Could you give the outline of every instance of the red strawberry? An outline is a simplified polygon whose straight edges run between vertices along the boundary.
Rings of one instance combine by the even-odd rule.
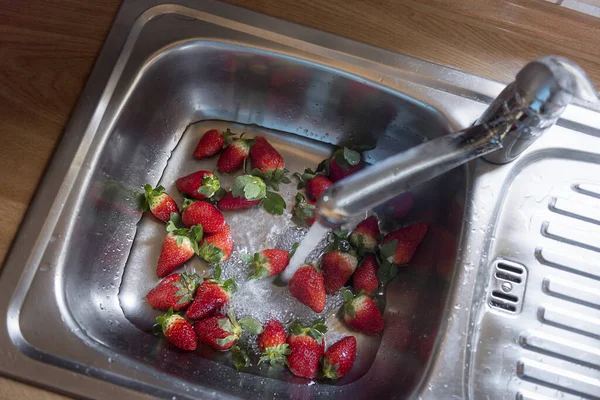
[[[380,232],[377,217],[375,216],[371,216],[359,223],[350,236],[350,242],[359,249],[370,252],[374,252],[378,245]]]
[[[291,181],[286,175],[288,171],[285,168],[285,163],[283,158],[279,152],[263,137],[256,137],[250,151],[250,156],[253,169],[252,174],[261,178],[275,190],[279,190],[279,183],[290,183]]]
[[[184,272],[180,274],[172,274],[163,279],[158,285],[147,294],[146,299],[153,308],[160,310],[167,310],[171,308],[175,311],[179,311],[185,309],[192,301],[200,280],[199,276],[195,273],[191,274]]]
[[[263,333],[258,336],[257,343],[262,355],[259,361],[259,364],[263,362],[270,362],[271,366],[275,366],[277,362],[283,365],[287,365],[287,360],[286,356],[290,354],[289,346],[286,342],[286,333],[282,324],[276,320],[268,320],[263,329]]]
[[[197,345],[197,337],[190,323],[184,318],[178,314],[174,314],[172,309],[171,309],[163,316],[157,317],[156,321],[161,327],[164,335],[168,342],[183,350],[192,351],[196,349]]]
[[[322,363],[323,367],[323,373],[325,378],[334,379],[340,379],[350,371],[354,363],[356,355],[356,348],[357,344],[354,336],[346,336],[331,346],[329,348],[324,354]]]
[[[333,183],[330,179],[325,176],[321,175],[317,175],[306,183],[306,191],[308,198],[315,201],[319,199],[325,191],[333,185]]]
[[[343,293],[345,301],[344,308],[344,320],[349,326],[358,331],[368,334],[376,334],[383,330],[384,322],[380,311],[372,298],[366,295],[362,294],[355,296],[349,290],[345,289]]]
[[[324,352],[324,341],[323,334],[327,331],[327,327],[322,319],[315,321],[312,327],[304,327],[299,323],[294,323],[290,329],[291,332],[287,339],[290,351],[288,358],[288,366],[291,372],[297,376],[312,379],[318,374],[320,359]]]
[[[198,171],[183,177],[177,178],[176,185],[179,191],[192,197],[200,200],[212,197],[216,191],[220,189],[220,181],[214,174],[208,171],[200,170]]]
[[[229,225],[227,223],[218,233],[209,234],[205,236],[199,249],[198,250],[198,255],[206,261],[210,263],[216,263],[224,261],[228,259],[232,253],[233,249],[233,240],[231,236],[231,230]]]
[[[252,163],[252,167],[260,170],[263,172],[269,172],[278,169],[284,170],[285,166],[285,163],[283,158],[279,152],[263,137],[256,137],[250,151],[250,156]]]
[[[231,173],[241,169],[250,152],[250,145],[252,141],[240,138],[235,140],[225,148],[218,158],[217,165],[218,170],[223,173]]]
[[[225,281],[220,281],[221,271],[220,266],[216,266],[213,275],[213,279],[205,280],[198,288],[192,304],[188,308],[186,312],[186,317],[190,319],[201,319],[214,313],[223,306],[229,302],[232,291],[234,291],[236,287],[235,281],[232,278]]]
[[[365,163],[361,159],[360,153],[347,148],[343,148],[336,151],[330,161],[328,166],[329,172],[329,177],[334,183],[351,175],[357,172],[365,167]]]
[[[292,211],[292,220],[298,225],[305,227],[312,226],[316,219],[316,203],[311,201],[307,202],[304,196],[300,192],[296,196],[296,203]]]
[[[266,249],[259,253],[255,253],[253,257],[248,254],[242,256],[245,262],[249,262],[255,271],[249,279],[257,279],[276,275],[283,271],[287,266],[290,260],[290,253],[284,250],[278,249]]]
[[[225,144],[230,138],[233,134],[228,128],[226,132],[221,132],[215,129],[213,129],[204,133],[199,142],[193,154],[194,158],[198,159],[202,159],[207,158],[213,156],[221,151]]]
[[[332,294],[339,290],[348,280],[354,272],[358,264],[358,260],[356,256],[353,252],[346,252],[338,250],[334,250],[323,255],[321,261],[321,267],[323,271],[325,289],[327,294]]]
[[[327,189],[333,185],[333,182],[323,175],[318,172],[315,172],[309,168],[305,169],[303,174],[296,173],[294,174],[299,180],[297,189],[305,188],[308,199],[315,201],[318,200]],[[319,165],[318,171],[322,171],[328,161],[327,159]]]
[[[367,254],[354,273],[353,278],[353,287],[357,293],[362,291],[366,294],[372,294],[379,286],[379,281],[377,277],[377,273],[378,267],[376,259],[373,254]]]
[[[201,201],[194,201],[185,206],[182,213],[182,221],[185,226],[190,227],[196,225],[201,225],[203,229],[204,233],[216,233],[223,229],[226,223],[223,214],[213,205],[207,202]]]
[[[405,264],[409,263],[428,230],[428,223],[420,222],[387,234],[384,238],[380,249],[383,257],[389,262],[395,264]]]
[[[232,309],[230,309],[227,315],[217,314],[198,321],[193,325],[199,342],[208,345],[216,350],[228,350],[238,341],[242,333],[242,329],[246,330],[254,334],[262,333],[262,328],[258,322],[249,317],[243,318],[238,322]]]
[[[142,207],[143,211],[150,210],[154,216],[164,222],[168,222],[170,218],[171,213],[179,214],[179,210],[173,198],[164,192],[164,187],[160,186],[153,189],[151,185],[147,184],[144,186],[145,194],[145,200]]]
[[[258,205],[263,199],[255,200],[248,200],[243,197],[234,198],[231,192],[227,192],[227,194],[223,198],[218,201],[217,206],[220,210],[227,211],[241,209],[247,209],[252,208]]]
[[[290,280],[289,284],[289,288],[292,295],[303,304],[307,306],[317,313],[323,312],[326,300],[326,295],[323,276],[316,268],[308,264],[305,264],[298,269]]]
[[[162,278],[169,274],[179,267],[193,256],[198,249],[197,243],[202,239],[203,234],[201,226],[195,226],[190,229],[182,228],[179,230],[171,220],[167,225],[167,234],[163,242],[157,266],[157,275]]]

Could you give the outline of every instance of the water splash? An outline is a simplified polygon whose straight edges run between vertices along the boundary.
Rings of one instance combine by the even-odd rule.
[[[296,271],[305,261],[310,254],[322,240],[330,229],[316,221],[310,229],[300,244],[294,255],[290,261],[288,267],[282,272],[280,277],[283,282],[289,282],[289,281]]]

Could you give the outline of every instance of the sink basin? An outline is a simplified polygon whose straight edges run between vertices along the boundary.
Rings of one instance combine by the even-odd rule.
[[[570,219],[555,222],[556,215],[574,212],[568,196],[576,185],[589,189],[585,211],[575,222],[596,235],[599,194],[586,186],[595,182],[600,154],[599,111],[589,106],[570,106],[562,121],[512,164],[496,167],[478,160],[418,187],[413,193],[416,205],[405,218],[386,218],[386,228],[421,219],[431,223],[430,231],[410,266],[387,288],[384,335],[375,339],[359,338],[357,366],[341,381],[329,384],[296,378],[284,371],[253,367],[241,374],[233,369],[227,354],[202,349],[192,353],[178,352],[150,333],[156,313],[145,304],[144,295],[157,283],[154,267],[164,227],[138,211],[137,198],[144,183],[163,184],[174,195],[174,178],[214,164],[195,161],[189,157],[200,135],[210,127],[267,136],[284,155],[289,169],[300,172],[327,157],[336,145],[370,145],[366,161],[373,163],[427,140],[466,126],[477,118],[504,85],[219,3],[183,1],[166,4],[143,0],[125,1],[48,171],[36,195],[0,277],[0,305],[8,316],[2,322],[0,369],[6,375],[83,397],[101,398],[153,396],[171,398],[326,398],[332,396],[402,398],[506,398],[534,398],[548,387],[547,398],[557,394],[598,396],[598,355],[589,349],[600,343],[593,323],[558,332],[563,341],[583,332],[587,345],[578,351],[576,378],[588,385],[581,389],[564,388],[575,373],[560,363],[543,364],[556,333],[546,331],[544,321],[559,318],[571,305],[548,302],[545,293],[563,293],[551,299],[578,296],[562,286],[568,276],[546,277],[538,271],[552,248],[544,241],[574,242]],[[296,188],[290,184],[281,191],[289,206],[285,215],[276,218],[256,209],[231,218],[236,248],[234,255],[275,244],[289,228],[289,210]],[[495,297],[498,272],[510,275],[520,265],[529,278],[513,278],[508,300]],[[592,285],[591,294],[575,302],[579,313],[598,313],[598,299]],[[589,240],[576,248],[597,261],[600,247]],[[586,289],[598,275],[592,267],[576,284]],[[333,312],[327,315],[337,334],[344,333]],[[561,207],[545,219],[550,199]],[[208,267],[197,259],[191,265],[204,275]],[[544,185],[527,185],[532,178],[544,181]],[[543,352],[522,355],[538,345]],[[521,308],[511,309],[515,295]],[[567,145],[560,139],[568,134],[572,139]],[[520,218],[529,224],[514,224]]]

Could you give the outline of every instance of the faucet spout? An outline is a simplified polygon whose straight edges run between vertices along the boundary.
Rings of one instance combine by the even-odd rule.
[[[472,127],[434,139],[377,163],[337,183],[324,193],[317,205],[318,219],[322,224],[333,227],[343,224],[351,217],[371,209],[418,185],[480,156],[493,163],[505,163],[513,160],[555,123],[566,107],[575,98],[590,101],[597,101],[597,96],[592,82],[579,66],[562,57],[548,56],[529,63],[518,73],[515,81],[507,86]]]

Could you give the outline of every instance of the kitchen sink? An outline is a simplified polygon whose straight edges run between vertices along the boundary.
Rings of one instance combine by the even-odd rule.
[[[174,179],[199,169],[212,169],[215,160],[198,162],[190,156],[202,132],[214,128],[265,136],[282,152],[290,170],[299,172],[329,156],[336,146],[370,146],[365,156],[371,164],[430,139],[469,126],[505,85],[216,2],[125,0],[51,164],[39,188],[0,276],[0,305],[7,314],[0,331],[0,371],[9,376],[77,396],[93,398],[156,397],[175,398],[432,398],[600,398],[600,266],[600,113],[597,106],[580,103],[569,107],[562,120],[515,161],[502,167],[477,160],[414,189],[415,206],[407,216],[385,218],[387,229],[421,219],[430,222],[430,231],[411,264],[386,288],[385,329],[380,338],[358,336],[359,350],[356,367],[346,378],[334,383],[301,379],[279,369],[254,366],[240,373],[233,368],[228,354],[203,349],[182,354],[151,333],[156,313],[144,301],[145,294],[156,284],[155,263],[165,227],[139,211],[138,199],[144,184],[162,185],[175,196]],[[300,239],[303,233],[288,222],[296,186],[291,184],[280,191],[289,205],[283,216],[273,216],[259,209],[228,217],[236,246],[234,256],[278,244],[291,228]],[[326,316],[333,328],[328,341],[343,333],[332,299]],[[189,264],[206,277],[209,267],[198,259]],[[309,320],[317,316],[309,311],[298,318]],[[222,177],[226,186],[233,177]]]

